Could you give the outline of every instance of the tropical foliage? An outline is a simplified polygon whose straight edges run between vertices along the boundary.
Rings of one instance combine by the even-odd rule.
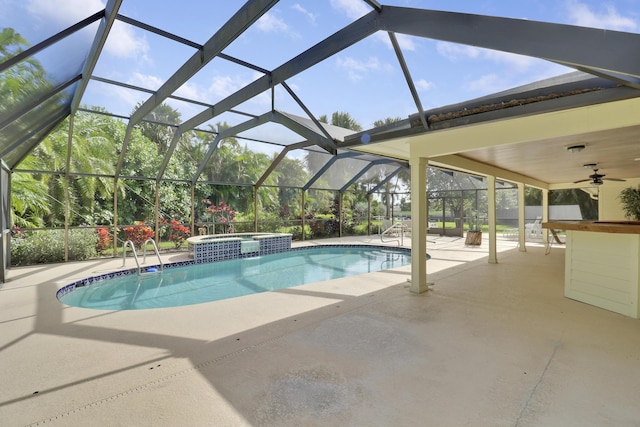
[[[28,258],[18,254],[26,241],[40,242],[54,236],[47,229],[72,228],[66,240],[85,235],[92,255],[115,253],[109,250],[131,239],[138,246],[148,237],[164,238],[179,248],[191,231],[187,225],[223,223],[225,230],[252,231],[259,212],[259,228],[271,231],[288,231],[299,237],[319,237],[335,234],[341,224],[343,232],[357,230],[368,201],[364,191],[382,181],[388,171],[381,167],[370,171],[348,191],[336,192],[367,163],[339,160],[331,173],[317,178],[315,188],[305,193],[303,209],[301,188],[321,170],[331,156],[320,149],[304,155],[286,155],[272,171],[269,166],[279,157],[277,152],[268,154],[259,150],[247,139],[241,144],[236,137],[218,138],[219,134],[231,126],[225,122],[207,124],[206,128],[176,133],[177,126],[185,120],[170,104],[160,104],[130,130],[126,120],[111,116],[106,110],[97,107],[88,112],[83,108],[56,128],[31,152],[19,158],[12,172],[12,207],[14,225],[28,231],[16,235],[16,260]],[[29,59],[11,67],[0,75],[0,113],[14,110],[51,89],[46,73],[36,59]],[[12,29],[1,29],[0,34],[0,62],[28,49],[28,42]],[[362,127],[348,112],[338,111],[319,120],[360,132]],[[60,252],[51,245],[54,256],[34,256],[30,259],[58,259]],[[338,225],[338,205],[343,216],[343,223]],[[386,205],[373,200],[374,210]],[[71,256],[84,257],[88,252],[83,250]],[[302,219],[310,221],[303,231]],[[194,202],[209,199],[210,205]],[[66,239],[57,235],[56,244]],[[386,191],[391,191],[391,183],[386,183]]]
[[[128,226],[123,229],[127,241],[131,241],[136,248],[141,248],[144,243],[149,239],[154,237],[154,233],[153,230],[142,222],[136,221],[133,226]]]

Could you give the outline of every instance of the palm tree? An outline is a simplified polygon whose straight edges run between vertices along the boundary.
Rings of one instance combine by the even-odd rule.
[[[147,137],[157,145],[158,149],[158,154],[162,154],[166,152],[173,138],[175,132],[175,128],[163,124],[174,125],[178,125],[181,121],[181,113],[167,104],[163,103],[155,108],[152,112],[148,114],[138,126],[141,130],[143,135]],[[135,112],[143,103],[138,103],[134,109]]]
[[[13,214],[12,219],[13,223],[19,227],[24,228],[35,228],[44,226],[44,218],[51,213],[48,201],[48,189],[46,183],[43,179],[37,179],[33,174],[27,173],[13,173],[11,181],[11,202]],[[24,168],[35,168],[39,161],[33,157],[23,162]]]

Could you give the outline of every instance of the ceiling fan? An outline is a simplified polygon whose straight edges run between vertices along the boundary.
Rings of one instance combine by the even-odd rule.
[[[627,181],[623,179],[613,178],[605,178],[606,174],[599,174],[598,171],[600,169],[593,169],[593,174],[589,175],[589,178],[581,180],[576,181],[573,183],[578,183],[590,181],[591,184],[594,185],[599,186],[597,185],[602,185],[604,180],[623,182]]]

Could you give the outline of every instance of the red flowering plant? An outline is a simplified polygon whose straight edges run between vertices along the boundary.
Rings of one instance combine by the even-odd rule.
[[[136,248],[140,249],[145,242],[150,238],[154,238],[154,233],[152,229],[140,221],[136,221],[133,226],[128,226],[123,229],[127,240],[131,240]]]
[[[236,211],[231,208],[222,200],[218,205],[212,205],[208,206],[207,210],[212,216],[214,220],[214,223],[219,223],[223,224],[226,233],[232,233],[234,229],[234,222]]]
[[[96,250],[100,255],[104,251],[111,245],[112,239],[109,233],[109,229],[106,227],[97,227],[96,231],[98,238],[96,245]]]
[[[11,232],[14,238],[24,238],[25,236],[25,234],[23,230],[21,230],[19,226],[15,225],[12,226]]]
[[[184,243],[184,242],[190,235],[190,229],[182,224],[178,221],[174,219],[169,221],[169,240],[174,244],[176,249],[180,248]],[[167,221],[162,218],[161,222],[166,225]]]

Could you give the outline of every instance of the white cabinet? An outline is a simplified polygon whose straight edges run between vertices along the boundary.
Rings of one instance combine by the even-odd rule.
[[[640,277],[639,272],[640,250],[640,234],[631,234],[567,230],[565,270],[565,296],[570,298],[635,318],[640,318],[639,305],[639,297]]]

